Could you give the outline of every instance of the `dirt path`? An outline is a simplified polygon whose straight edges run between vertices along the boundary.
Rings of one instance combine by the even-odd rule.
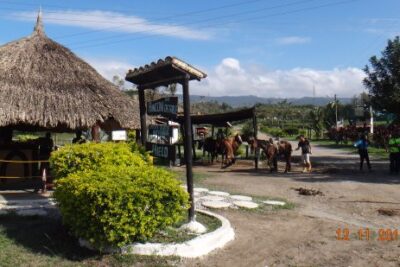
[[[201,259],[184,261],[184,266],[385,266],[400,266],[400,235],[396,241],[378,241],[378,231],[382,228],[400,231],[400,216],[380,216],[377,211],[380,208],[400,208],[400,176],[390,176],[387,172],[387,162],[373,162],[374,172],[358,172],[358,156],[348,152],[315,146],[313,150],[314,172],[304,174],[300,172],[301,168],[298,164],[294,164],[294,171],[289,174],[271,174],[264,169],[257,172],[253,171],[251,163],[239,162],[236,166],[223,170],[216,166],[208,167],[196,167],[195,172],[206,173],[208,178],[200,181],[201,185],[230,192],[262,197],[283,198],[295,204],[295,209],[258,212],[232,210],[220,212],[230,220],[236,231],[236,239],[225,248]],[[293,189],[299,187],[318,189],[323,192],[325,196],[303,196]],[[350,230],[349,241],[337,240],[336,233],[337,228]],[[370,228],[370,241],[358,240],[358,230]]]

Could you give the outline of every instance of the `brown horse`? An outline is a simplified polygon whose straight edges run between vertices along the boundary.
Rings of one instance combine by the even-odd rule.
[[[279,155],[284,157],[286,164],[285,169],[285,173],[290,172],[291,170],[291,156],[293,149],[292,151],[292,146],[290,142],[282,140],[278,144],[278,153]]]
[[[278,171],[277,161],[279,156],[283,156],[286,162],[285,173],[289,172],[291,169],[291,161],[292,147],[289,141],[281,141],[277,143],[277,146],[274,144],[272,139],[268,140],[264,140],[252,138],[249,138],[248,142],[250,146],[252,152],[258,148],[262,150],[265,154],[267,159],[267,163],[270,168],[270,172]]]
[[[225,167],[225,168],[235,163],[235,154],[242,143],[242,139],[240,135],[237,133],[234,137],[228,138],[221,140],[220,144],[222,155],[222,157],[221,168]]]
[[[251,152],[254,153],[257,149],[261,149],[264,153],[266,155],[267,163],[269,167],[271,172],[275,171],[276,172],[278,171],[277,160],[278,152],[278,148],[274,145],[272,140],[268,140],[256,139],[252,137],[248,139],[248,142],[250,146]]]

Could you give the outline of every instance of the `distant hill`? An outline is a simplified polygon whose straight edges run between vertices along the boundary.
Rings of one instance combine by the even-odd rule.
[[[191,95],[191,103],[208,102],[215,101],[221,104],[225,103],[235,108],[238,107],[249,107],[254,105],[258,103],[267,104],[275,104],[286,99],[284,98],[267,98],[259,97],[251,95],[243,96],[221,96],[215,97],[211,96],[207,96]],[[303,97],[301,98],[287,98],[286,100],[291,103],[295,105],[311,105],[322,106],[327,104],[333,100],[332,98],[324,97]],[[352,98],[339,98],[339,100],[342,104],[346,104],[351,103]],[[178,95],[178,96],[182,102],[182,96]]]

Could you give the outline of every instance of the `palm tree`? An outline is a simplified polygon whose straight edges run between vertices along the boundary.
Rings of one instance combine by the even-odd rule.
[[[324,127],[323,120],[324,122],[324,116],[322,108],[318,107],[316,107],[316,108],[310,111],[309,115],[311,123],[311,128],[315,131],[317,138],[320,138],[322,134]]]

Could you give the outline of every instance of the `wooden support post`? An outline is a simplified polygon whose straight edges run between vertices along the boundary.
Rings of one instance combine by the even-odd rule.
[[[136,143],[139,143],[140,141],[140,133],[141,131],[137,129],[135,131],[135,139]]]
[[[179,144],[177,144],[178,150],[178,156],[180,161],[180,165],[184,164],[183,163],[182,160],[181,145]]]
[[[193,190],[193,180],[191,147],[192,145],[192,136],[190,110],[189,86],[189,75],[186,75],[184,80],[182,81],[183,93],[184,122],[184,127],[185,133],[184,144],[186,167],[187,184],[187,188],[189,195],[190,199],[190,207],[188,213],[188,217],[189,221],[193,221],[195,217],[195,212],[194,207],[195,209]]]
[[[138,89],[139,97],[140,115],[141,133],[141,143],[144,147],[146,145],[147,137],[147,133],[146,116],[146,112],[145,93],[145,89],[141,88]]]
[[[193,137],[194,137],[193,126],[192,124],[190,127],[192,138],[192,146],[193,156],[193,160],[195,161],[197,160],[196,149],[196,143]]]
[[[42,193],[46,193],[47,191],[47,174],[46,167],[44,167],[42,171]],[[41,164],[43,164],[42,162]]]
[[[214,133],[215,129],[213,124],[212,126],[211,136],[213,140],[214,138],[214,137],[215,131]]]

